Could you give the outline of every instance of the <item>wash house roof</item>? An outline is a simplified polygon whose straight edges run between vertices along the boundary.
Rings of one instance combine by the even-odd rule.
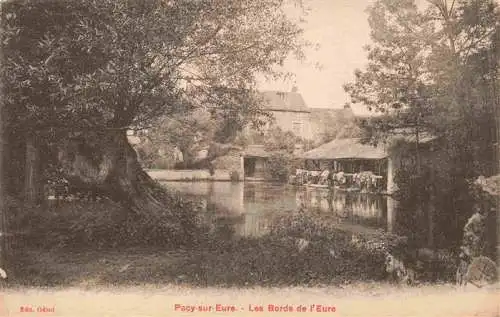
[[[317,160],[349,159],[368,159],[373,160],[386,158],[388,155],[384,149],[370,145],[361,144],[359,139],[352,138],[354,139],[338,139],[322,145],[319,147],[307,152],[303,153],[300,157],[304,159]]]

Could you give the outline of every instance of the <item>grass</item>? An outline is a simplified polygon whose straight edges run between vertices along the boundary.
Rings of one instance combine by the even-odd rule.
[[[199,287],[216,286],[261,286],[320,285],[341,284],[358,280],[379,280],[383,278],[382,271],[370,266],[368,259],[361,254],[343,254],[347,257],[335,259],[321,246],[312,247],[300,254],[292,241],[272,239],[268,237],[263,239],[241,239],[229,241],[215,241],[189,249],[166,250],[161,248],[131,248],[116,250],[94,250],[82,251],[26,249],[16,258],[16,283],[12,285],[35,286],[103,286],[107,285],[182,284]]]

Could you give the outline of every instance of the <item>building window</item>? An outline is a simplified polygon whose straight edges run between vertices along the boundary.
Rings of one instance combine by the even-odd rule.
[[[297,135],[298,136],[300,136],[302,133],[302,122],[293,122],[292,125],[293,133]]]

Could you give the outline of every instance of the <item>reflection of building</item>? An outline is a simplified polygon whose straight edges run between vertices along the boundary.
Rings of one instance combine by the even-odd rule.
[[[268,225],[269,220],[262,215],[257,212],[250,213],[246,213],[244,216],[244,222],[237,225],[236,227],[236,231],[238,235],[248,237],[255,237],[263,235],[267,233],[269,229],[269,223]]]
[[[384,228],[388,226],[390,231],[394,225],[394,215],[395,211],[393,201],[390,196],[367,194],[362,194],[354,192],[320,190],[315,189],[297,190],[296,198],[297,208],[304,206],[310,210],[315,210],[331,214],[338,218],[349,223],[355,223],[371,227]]]
[[[389,195],[387,198],[387,228],[386,230],[392,234],[395,230],[395,216],[397,208],[397,201],[391,197]]]
[[[297,188],[281,185],[265,183],[197,182],[172,182],[167,185],[182,192],[202,198],[203,222],[211,226],[213,231],[217,231],[219,227],[231,226],[237,236],[258,236],[268,233],[274,217],[293,211],[297,211],[301,206],[305,206],[304,213],[314,213],[321,212],[325,220],[341,226],[348,230],[354,225],[365,227],[370,230],[377,228],[391,229],[397,226],[396,210],[389,205],[390,196],[353,193],[341,191],[318,190],[306,188]]]

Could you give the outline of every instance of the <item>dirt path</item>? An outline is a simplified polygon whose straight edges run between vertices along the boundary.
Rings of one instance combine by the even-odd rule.
[[[268,316],[272,315],[303,316],[403,316],[500,316],[498,303],[500,298],[499,287],[479,290],[472,287],[460,291],[449,285],[437,286],[426,286],[415,288],[400,288],[386,285],[368,284],[359,284],[339,288],[280,288],[225,289],[207,288],[197,289],[178,287],[155,288],[146,286],[142,287],[92,290],[76,289],[48,290],[35,289],[7,290],[3,292],[1,298],[3,305],[0,316],[132,316],[136,317],[147,316],[207,316],[214,315],[237,316]],[[291,306],[294,312],[269,312],[268,308],[270,304],[278,306]],[[215,312],[217,305],[235,306],[236,312]],[[36,313],[37,308],[43,306],[49,309],[54,308],[54,312]],[[317,304],[326,308],[330,307],[330,312],[316,312]],[[207,308],[211,307],[212,312],[202,312],[198,311],[200,304]],[[195,306],[195,312],[180,312],[187,306]],[[36,312],[32,313],[21,312],[21,307],[30,307]],[[300,313],[295,311],[300,304],[308,311]],[[316,305],[311,313],[311,305]],[[260,306],[264,312],[258,312]]]

